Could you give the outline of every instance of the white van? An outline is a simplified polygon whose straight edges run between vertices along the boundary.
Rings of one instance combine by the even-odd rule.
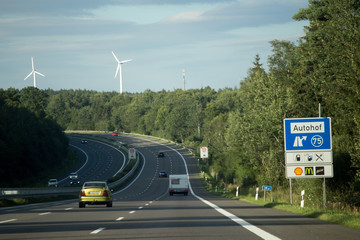
[[[188,175],[169,175],[169,193],[171,197],[175,192],[175,194],[179,193],[181,194],[188,195],[189,189]]]

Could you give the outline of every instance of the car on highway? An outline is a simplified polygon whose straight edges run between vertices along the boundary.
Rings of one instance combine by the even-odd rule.
[[[160,171],[159,173],[159,177],[162,178],[166,178],[167,177],[167,173],[164,171]]]
[[[78,174],[76,173],[70,173],[69,178],[72,179],[78,179]]]
[[[92,205],[97,205],[106,204],[107,207],[112,207],[112,192],[105,181],[89,181],[84,183],[81,190],[79,194],[79,208],[83,208],[87,205],[85,204]]]
[[[159,158],[165,157],[165,156],[164,152],[159,152],[158,155]]]
[[[48,182],[48,186],[51,187],[57,187],[58,185],[58,180],[56,179],[50,179]]]
[[[78,178],[74,179],[70,179],[69,183],[71,186],[76,185],[80,185],[80,179]]]
[[[86,144],[87,142],[87,140],[83,139],[81,141],[82,144]]]
[[[115,131],[113,131],[112,134],[112,136],[118,136],[118,133]]]

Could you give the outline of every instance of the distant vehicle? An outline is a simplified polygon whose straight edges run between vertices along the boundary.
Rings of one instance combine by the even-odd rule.
[[[115,131],[113,131],[112,134],[112,136],[118,136],[118,133]]]
[[[70,185],[79,185],[80,183],[80,179],[76,178],[78,179],[70,179],[70,183],[69,181]]]
[[[187,196],[189,191],[189,187],[188,176],[184,174],[185,175],[169,175],[169,193],[171,197],[174,194],[183,194],[186,196]]]
[[[167,177],[167,173],[164,171],[160,171],[159,173],[159,177],[162,178],[166,178]]]
[[[85,204],[93,205],[97,205],[106,204],[107,207],[112,207],[112,193],[108,186],[106,182],[102,181],[90,181],[84,183],[81,190],[79,194],[79,208],[83,208],[87,205]]]
[[[48,186],[51,187],[53,186],[56,187],[58,186],[58,180],[56,179],[50,179],[48,182]]]
[[[82,139],[81,142],[82,144],[86,144],[87,142],[87,140]]]
[[[78,179],[78,174],[76,173],[71,173],[69,176],[70,179]]]
[[[70,183],[69,181],[70,185],[76,185],[80,184],[80,181],[77,173],[72,173],[69,175]]]
[[[165,157],[165,154],[163,152],[159,152],[158,155],[159,158],[164,157]]]

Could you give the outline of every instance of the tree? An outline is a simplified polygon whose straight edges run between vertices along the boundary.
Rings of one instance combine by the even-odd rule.
[[[46,115],[45,111],[48,101],[48,95],[43,91],[33,87],[29,87],[22,89],[22,90],[20,94],[20,101],[22,106],[23,106],[32,112],[37,116],[42,118]]]

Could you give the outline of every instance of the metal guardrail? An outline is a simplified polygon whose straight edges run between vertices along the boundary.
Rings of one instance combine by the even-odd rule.
[[[25,197],[38,197],[45,196],[50,197],[48,196],[71,195],[76,195],[80,193],[81,187],[45,187],[43,188],[0,188],[0,199],[11,199]],[[142,156],[139,154],[136,162],[132,169],[124,176],[120,179],[114,182],[108,184],[110,188],[114,188],[125,182],[127,180],[134,174],[138,167],[141,161]]]
[[[140,158],[142,158],[143,157],[139,154],[137,158],[137,160],[136,162],[130,171],[124,176],[120,179],[114,182],[108,184],[109,186],[109,188],[116,188],[114,187],[118,186],[123,183],[127,180],[132,176],[133,176],[133,175],[137,169],[141,161],[140,162]]]
[[[0,199],[10,199],[24,197],[35,197],[48,196],[69,195],[74,195],[78,194],[81,188],[79,187],[63,187],[53,188],[48,187],[44,188],[0,188]]]

